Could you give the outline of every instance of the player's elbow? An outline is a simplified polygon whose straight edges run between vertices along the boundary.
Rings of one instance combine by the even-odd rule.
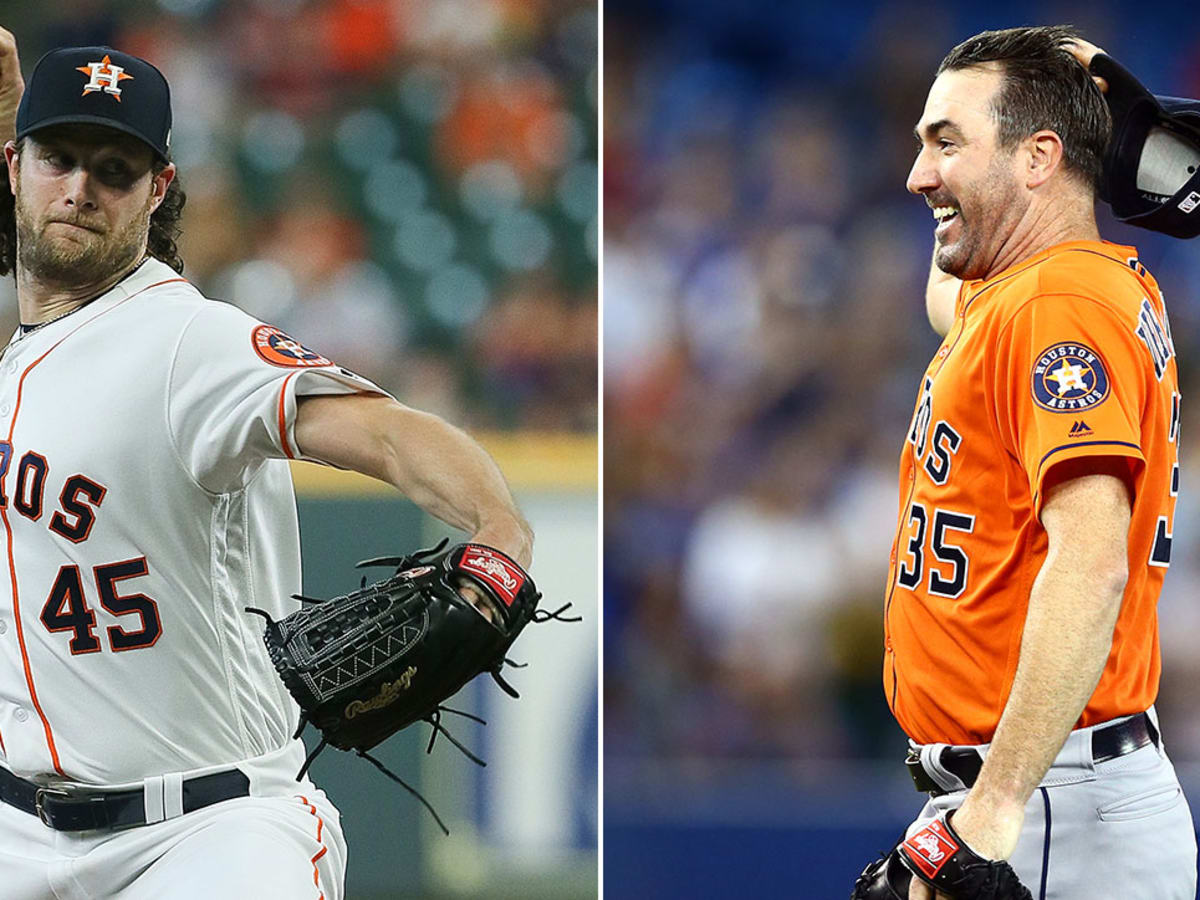
[[[1124,563],[1105,568],[1096,575],[1098,594],[1118,604],[1123,596],[1129,577],[1128,567]]]
[[[1124,559],[1094,565],[1088,570],[1087,585],[1087,593],[1091,597],[1097,619],[1105,624],[1114,625],[1119,614],[1128,580],[1128,567]]]

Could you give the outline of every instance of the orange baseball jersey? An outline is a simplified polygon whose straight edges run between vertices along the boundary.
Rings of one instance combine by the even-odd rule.
[[[1048,541],[1039,519],[1046,474],[1059,462],[1085,456],[1121,456],[1129,461],[1134,502],[1128,540],[1129,576],[1109,658],[1077,728],[1147,709],[1156,698],[1160,669],[1156,606],[1169,558],[1178,477],[1179,389],[1166,309],[1154,279],[1137,260],[1135,248],[1086,240],[1057,245],[987,280],[964,283],[957,298],[954,323],[925,373],[901,458],[899,518],[886,591],[884,684],[891,709],[906,733],[917,742],[982,743],[990,741],[1006,703],[1016,670],[1030,590],[1047,554]]]

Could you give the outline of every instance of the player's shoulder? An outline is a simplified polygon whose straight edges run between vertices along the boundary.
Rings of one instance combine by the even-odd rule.
[[[123,307],[125,314],[133,316],[146,325],[163,324],[188,318],[205,303],[210,302],[190,280],[170,267],[154,258],[148,258],[118,286],[124,295],[118,295],[116,306]]]
[[[1040,293],[1061,295],[1074,294],[1093,297],[1116,303],[1133,300],[1138,304],[1144,291],[1143,278],[1148,275],[1138,259],[1137,248],[1100,241],[1079,241],[1065,245],[1050,254],[1042,265],[1033,267],[1031,274],[1036,274]]]
[[[1154,281],[1138,259],[1136,248],[1102,241],[1073,241],[1055,247],[995,278],[995,293],[993,305],[1001,322],[1010,321],[1023,312],[1031,312],[1030,306],[1052,304],[1065,313],[1073,311],[1081,315],[1108,314],[1124,321],[1136,322],[1143,301],[1158,292]]]
[[[188,279],[157,260],[148,259],[124,284],[129,312],[148,324],[156,323],[162,326],[192,329],[197,321],[210,328],[223,328],[249,331],[261,322],[229,302],[208,297]]]

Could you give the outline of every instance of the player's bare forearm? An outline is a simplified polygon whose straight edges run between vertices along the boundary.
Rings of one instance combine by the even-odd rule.
[[[407,407],[380,395],[350,395],[303,397],[299,399],[296,427],[296,442],[303,455],[389,482],[430,514],[469,533],[474,540],[498,548],[528,569],[532,556],[532,531],[518,510],[500,469],[482,447],[465,433],[436,416]]]
[[[975,851],[993,858],[1008,858],[1017,844],[1027,800],[1046,773],[1096,688],[1108,657],[1127,577],[1127,535],[1130,519],[1129,492],[1122,478],[1112,474],[1087,474],[1061,482],[1048,493],[1041,517],[1049,539],[1049,551],[1031,592],[1014,682],[978,780],[953,820],[961,835]],[[1124,466],[1123,461],[1113,460],[1112,466]]]
[[[935,263],[931,263],[925,298],[927,315],[932,328],[939,336],[945,336],[953,323],[956,299],[961,283],[957,278],[942,271]]]

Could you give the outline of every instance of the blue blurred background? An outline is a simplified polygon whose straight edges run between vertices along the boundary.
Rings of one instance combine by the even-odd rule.
[[[888,848],[922,804],[901,763],[907,743],[886,708],[880,684],[883,586],[896,513],[896,464],[921,372],[940,342],[926,323],[922,299],[934,228],[925,204],[903,190],[914,153],[911,133],[939,60],[960,40],[987,28],[1068,22],[1131,67],[1155,92],[1200,97],[1200,15],[1193,4],[1099,3],[780,3],[763,0],[607,0],[604,10],[604,717],[605,891],[607,897],[846,897],[859,870],[877,851]],[[1158,704],[1166,739],[1194,806],[1200,810],[1200,718],[1194,686],[1200,679],[1200,504],[1200,406],[1187,400],[1200,392],[1200,241],[1182,243],[1116,225],[1103,209],[1100,230],[1108,240],[1135,245],[1162,286],[1171,313],[1184,394],[1184,489],[1176,512],[1174,561],[1160,605],[1165,674]]]

